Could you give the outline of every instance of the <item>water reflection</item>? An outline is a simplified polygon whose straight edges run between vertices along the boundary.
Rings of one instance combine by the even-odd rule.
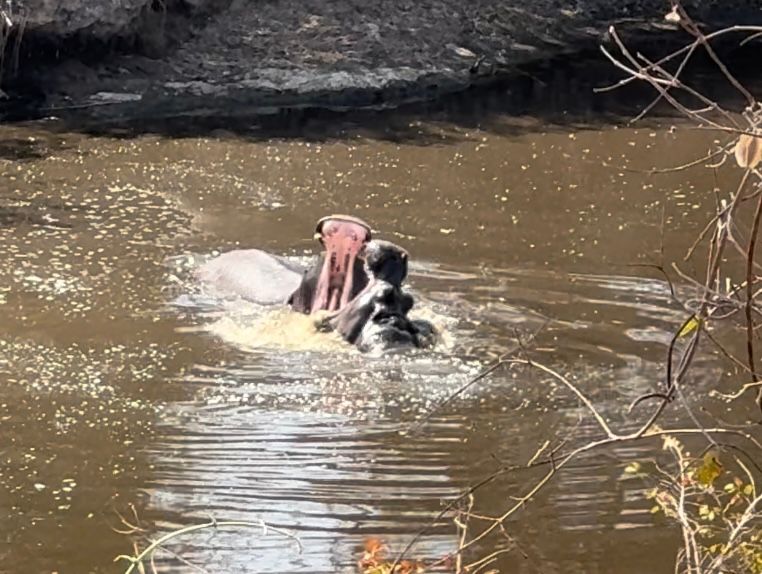
[[[152,450],[158,472],[151,489],[162,511],[182,507],[199,517],[212,508],[238,519],[259,519],[299,532],[310,551],[308,557],[285,553],[281,542],[255,546],[265,565],[277,563],[281,571],[351,571],[363,538],[378,534],[398,546],[429,522],[444,501],[503,461],[527,460],[547,437],[596,438],[599,428],[585,419],[586,412],[564,388],[529,371],[517,370],[497,374],[485,385],[468,390],[456,403],[439,410],[439,405],[480,370],[486,358],[513,346],[516,332],[532,332],[541,326],[546,355],[588,394],[620,430],[635,429],[638,420],[623,420],[621,406],[651,388],[660,376],[660,358],[681,312],[669,308],[669,291],[659,282],[620,276],[559,275],[493,268],[488,275],[464,266],[459,271],[425,262],[415,267],[412,279],[422,307],[446,315],[452,347],[424,353],[381,358],[365,356],[351,348],[338,352],[319,343],[308,349],[293,344],[254,327],[246,331],[249,342],[222,367],[197,367],[189,377],[205,384],[193,404],[178,405],[174,416],[163,420],[172,428]],[[637,486],[619,484],[619,476],[601,472],[620,453],[614,452],[575,465],[542,494],[539,516],[521,527],[523,538],[544,537],[549,517],[559,532],[608,532],[654,526]],[[252,553],[241,553],[240,538],[228,533],[210,549],[193,546],[185,552],[199,563],[246,569]],[[441,524],[424,537],[418,551],[427,557],[444,556],[455,544],[454,528]],[[532,310],[530,277],[544,285],[543,293],[559,294],[546,300],[545,315]],[[520,491],[524,482],[509,477],[487,500],[496,501]],[[515,290],[507,304],[494,285],[520,285],[529,291]],[[211,332],[233,345],[241,343],[215,321]],[[641,331],[658,333],[652,353],[644,349]],[[698,368],[707,385],[717,373],[711,361]],[[282,311],[256,309],[260,317],[282,318]],[[644,455],[647,445],[628,447],[628,457]],[[636,335],[619,325],[646,325]],[[269,324],[273,329],[294,327],[283,321]],[[422,430],[414,422],[433,413]],[[622,317],[609,327],[604,323],[612,317]]]

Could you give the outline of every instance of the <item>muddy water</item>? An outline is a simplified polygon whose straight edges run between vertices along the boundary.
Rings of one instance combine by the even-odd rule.
[[[522,336],[539,330],[535,354],[578,382],[613,422],[626,427],[625,406],[657,381],[667,342],[681,319],[663,283],[632,263],[659,262],[663,227],[669,259],[688,247],[714,200],[705,170],[650,177],[638,170],[678,164],[705,153],[713,136],[661,126],[552,125],[537,119],[491,117],[482,123],[403,117],[368,128],[360,122],[300,137],[269,137],[254,124],[238,135],[222,130],[203,137],[120,134],[85,136],[46,123],[3,128],[0,164],[0,504],[2,572],[123,572],[128,563],[112,560],[164,532],[208,519],[263,521],[298,534],[304,551],[271,532],[234,529],[186,536],[156,558],[161,571],[270,572],[353,572],[363,539],[377,535],[397,549],[432,519],[446,500],[504,463],[524,463],[546,439],[595,436],[596,430],[568,392],[524,370],[499,373],[435,413],[412,435],[410,426]],[[316,249],[311,236],[315,219],[332,212],[352,213],[371,221],[377,235],[408,247],[414,261],[411,280],[419,315],[433,320],[443,335],[435,350],[385,358],[360,355],[284,312],[220,299],[193,282],[193,266],[218,252],[251,245],[302,260]],[[651,516],[638,485],[620,481],[621,462],[643,454],[642,447],[630,446],[582,461],[564,473],[506,526],[522,550],[504,555],[498,565],[507,572],[672,572],[674,533]],[[476,509],[497,512],[535,476],[519,473],[481,490]],[[414,553],[421,558],[442,557],[457,544],[454,526],[446,522],[423,535]],[[718,360],[701,357],[689,392],[696,395],[723,373]],[[142,529],[125,536],[119,515]],[[506,542],[493,539],[478,551],[490,552]],[[719,183],[738,177],[726,169]]]

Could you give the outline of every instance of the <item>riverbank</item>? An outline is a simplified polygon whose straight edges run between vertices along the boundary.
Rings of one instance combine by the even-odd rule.
[[[619,3],[590,0],[575,2],[548,0],[533,3],[531,9],[516,1],[481,0],[467,4],[450,0],[393,0],[369,6],[359,0],[258,2],[207,0],[180,0],[141,5],[141,0],[89,4],[88,11],[70,4],[63,15],[56,2],[39,0],[35,18],[28,17],[16,74],[6,79],[5,117],[43,116],[48,115],[103,120],[151,120],[187,116],[227,116],[265,114],[288,108],[351,109],[400,106],[411,102],[432,101],[460,91],[521,77],[549,63],[576,60],[583,54],[599,58],[598,45],[608,43],[607,30],[613,24],[634,44],[663,53],[665,47],[688,38],[676,24],[665,21],[665,3],[659,0]],[[738,0],[721,4],[696,0],[687,6],[706,27],[762,21],[761,3]]]

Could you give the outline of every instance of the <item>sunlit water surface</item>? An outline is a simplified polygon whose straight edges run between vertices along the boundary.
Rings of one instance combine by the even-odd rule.
[[[111,561],[163,532],[209,519],[262,521],[298,534],[304,551],[271,530],[223,529],[186,536],[156,557],[160,571],[194,571],[193,563],[213,572],[329,573],[354,571],[364,538],[379,537],[398,550],[455,495],[503,464],[525,463],[546,440],[593,437],[599,432],[573,395],[547,378],[521,368],[499,371],[439,409],[438,405],[521,339],[538,359],[572,378],[617,428],[634,427],[643,415],[625,416],[629,401],[658,385],[667,343],[682,319],[661,279],[634,263],[659,262],[663,228],[668,236],[666,258],[683,253],[713,206],[712,185],[702,170],[650,177],[636,170],[678,164],[706,153],[712,137],[662,127],[552,126],[539,120],[496,117],[468,120],[403,118],[368,131],[351,123],[331,136],[269,138],[253,126],[239,136],[222,130],[202,138],[143,135],[86,136],[59,130],[50,124],[3,128],[0,205],[0,434],[3,438],[0,471],[0,570],[12,572],[122,572],[128,563]],[[216,253],[237,247],[258,247],[303,260],[316,250],[311,234],[316,219],[331,212],[352,213],[372,222],[376,235],[406,246],[413,259],[410,286],[417,298],[415,313],[435,323],[441,336],[435,349],[391,356],[365,356],[329,335],[314,333],[307,318],[209,294],[193,280],[193,268]],[[496,563],[504,572],[617,573],[672,572],[674,534],[650,515],[639,484],[620,480],[623,461],[637,459],[648,445],[628,445],[579,462],[561,474],[505,527],[521,548]],[[498,513],[538,475],[512,474],[479,491],[476,511]],[[422,535],[413,555],[427,559],[441,558],[458,544],[454,525],[447,520]],[[688,392],[695,396],[723,374],[719,360],[701,355]],[[119,516],[142,529],[128,536]],[[493,539],[472,556],[489,552],[502,543]],[[738,174],[725,170],[719,181],[733,181]]]

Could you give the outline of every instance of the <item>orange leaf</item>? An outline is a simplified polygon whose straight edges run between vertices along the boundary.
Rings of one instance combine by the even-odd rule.
[[[364,548],[366,552],[373,554],[377,554],[384,550],[386,546],[380,539],[376,538],[367,538],[364,543]]]
[[[364,543],[364,552],[362,558],[358,561],[358,565],[363,572],[371,572],[380,567],[383,556],[387,546],[380,540],[376,538],[367,538]]]

